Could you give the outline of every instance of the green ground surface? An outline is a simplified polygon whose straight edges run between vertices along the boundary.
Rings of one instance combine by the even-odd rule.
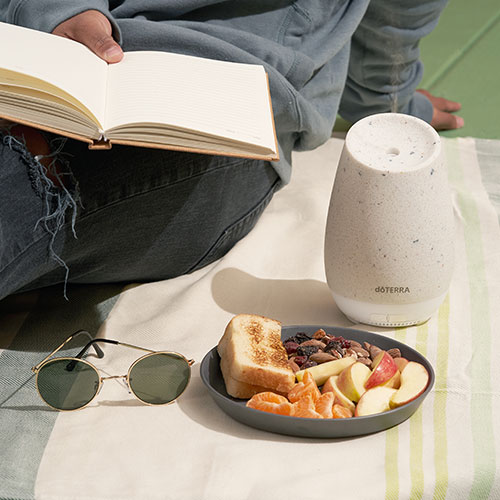
[[[424,64],[424,77],[420,86],[435,95],[447,98],[462,103],[462,109],[458,114],[464,118],[466,126],[457,130],[440,132],[445,137],[470,137],[494,139],[500,139],[500,0],[450,0],[433,32],[420,42],[421,58]],[[338,116],[334,131],[342,133],[348,130],[350,124]]]
[[[465,119],[465,126],[459,130],[442,132],[443,136],[451,137],[466,136],[485,138],[500,139],[500,2],[496,0],[479,0],[475,2],[468,0],[451,0],[444,11],[435,30],[427,37],[420,42],[421,58],[424,64],[425,72],[421,86],[434,94],[461,102],[463,109],[458,113]]]

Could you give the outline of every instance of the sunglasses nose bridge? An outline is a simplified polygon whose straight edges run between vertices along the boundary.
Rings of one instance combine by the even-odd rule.
[[[101,383],[105,381],[105,380],[116,379],[123,379],[123,380],[128,386],[127,379],[128,375],[115,375],[113,376],[101,377]]]
[[[101,382],[100,386],[102,387],[102,383],[106,380],[113,379],[121,379],[121,384],[122,382],[126,390],[130,393],[131,393],[130,386],[128,382],[128,374],[124,374],[126,375],[118,375],[103,377],[100,378]]]

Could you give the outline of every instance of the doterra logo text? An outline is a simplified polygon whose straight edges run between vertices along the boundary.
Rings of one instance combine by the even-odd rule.
[[[395,287],[379,286],[375,288],[375,292],[380,293],[392,293],[390,294],[399,293],[410,293],[410,291],[409,287]]]

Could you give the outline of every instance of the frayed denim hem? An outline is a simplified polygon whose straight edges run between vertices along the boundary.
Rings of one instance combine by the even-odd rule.
[[[21,162],[26,166],[29,178],[34,191],[41,200],[44,208],[44,215],[35,223],[34,232],[40,226],[51,236],[48,249],[50,257],[65,269],[64,290],[64,296],[67,301],[67,285],[69,277],[69,267],[54,249],[55,239],[65,223],[67,211],[71,212],[71,230],[76,240],[75,225],[78,209],[81,204],[78,185],[71,171],[67,154],[62,151],[67,140],[67,138],[55,137],[49,140],[50,154],[33,156],[28,150],[24,140],[10,135],[8,129],[3,129],[2,143],[19,154]],[[51,158],[50,164],[46,168],[41,162],[42,158]],[[51,177],[57,179],[58,185],[54,183]]]

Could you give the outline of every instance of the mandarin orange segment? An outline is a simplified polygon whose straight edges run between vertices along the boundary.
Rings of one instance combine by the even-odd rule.
[[[294,403],[299,400],[303,391],[306,385],[302,382],[298,382],[300,383],[295,384],[293,388],[289,391],[288,396],[289,401],[293,403]]]
[[[290,402],[294,403],[300,399],[310,394],[314,401],[319,398],[321,394],[314,380],[307,382],[299,382],[292,388],[288,394],[288,398]]]
[[[353,415],[352,411],[345,407],[339,404],[334,404],[332,410],[332,414],[333,418],[349,418],[353,416]]]
[[[293,406],[290,402],[286,402],[275,406],[271,409],[269,411],[276,414],[289,416],[292,415],[293,410]]]
[[[319,413],[312,409],[304,408],[294,408],[294,411],[292,415],[296,417],[313,418],[324,418]]]
[[[292,405],[293,409],[291,415],[296,417],[315,418],[324,418],[315,410],[315,402],[311,394],[307,394],[301,398]]]
[[[315,410],[315,403],[311,395],[309,394],[308,394],[301,398],[293,404],[294,408],[306,409]]]
[[[311,384],[317,385],[313,376],[310,372],[306,370],[303,377],[302,382],[303,380],[304,384],[313,383]]]
[[[267,412],[283,415],[291,415],[293,409],[291,404],[285,397],[272,392],[263,392],[255,395],[246,403],[246,406],[255,409]]]
[[[286,402],[288,402],[287,398],[283,396],[273,392],[261,392],[256,394],[251,398],[249,402],[253,400],[255,402],[266,402],[280,404]]]
[[[324,418],[333,418],[333,414],[332,409],[334,403],[335,397],[332,392],[326,392],[320,396],[320,398],[316,400],[315,405],[315,410]]]

